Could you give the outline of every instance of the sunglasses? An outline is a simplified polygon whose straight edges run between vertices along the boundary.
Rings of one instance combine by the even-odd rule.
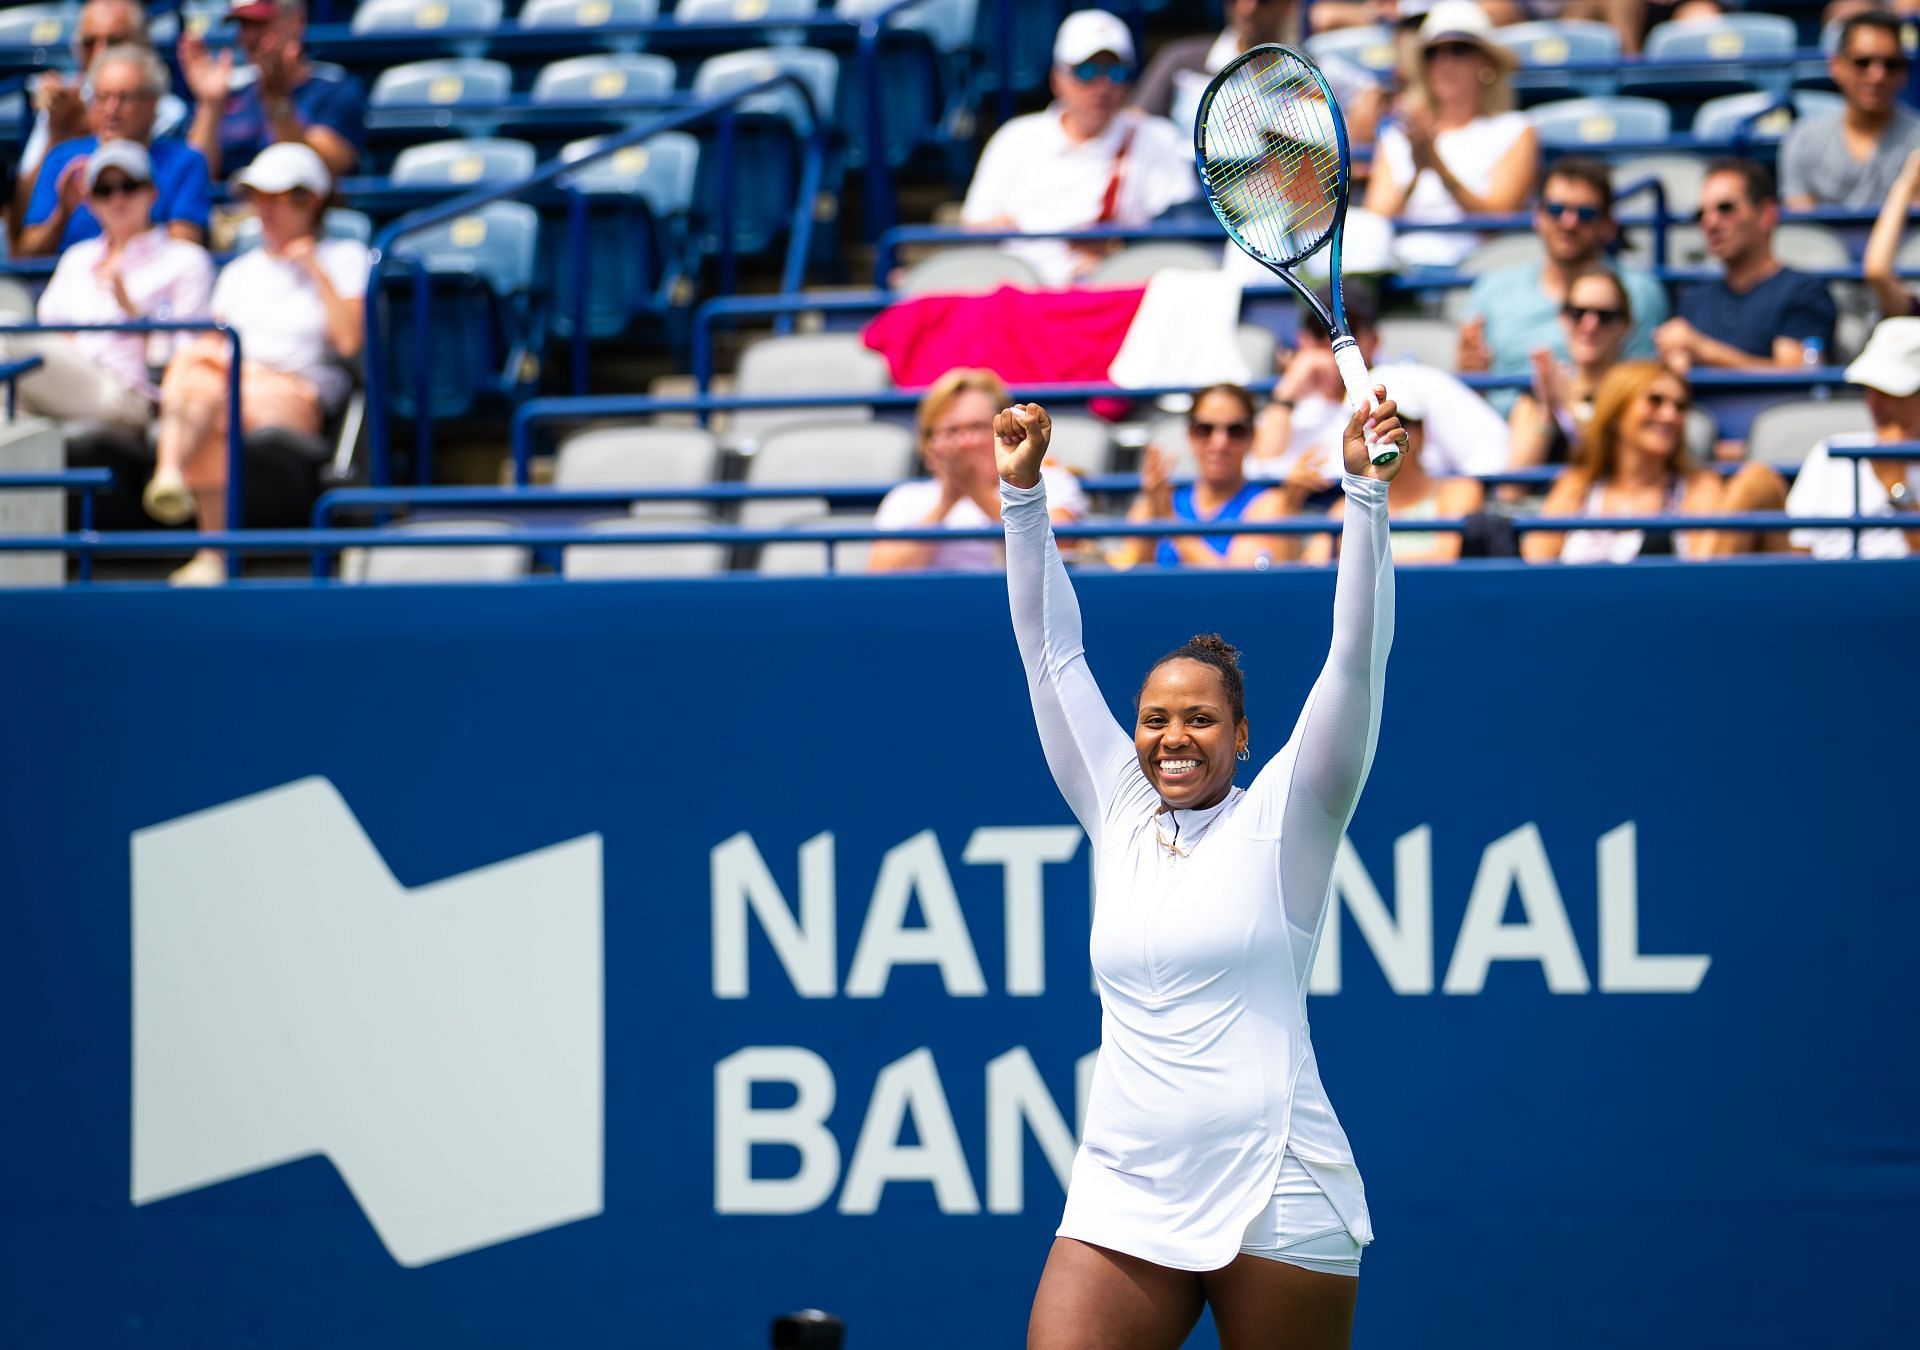
[[[1216,434],[1223,434],[1232,439],[1241,439],[1251,435],[1253,428],[1251,423],[1245,420],[1218,423],[1195,420],[1189,422],[1189,430],[1196,437],[1203,440],[1210,439]]]
[[[148,189],[150,184],[121,179],[111,180],[102,179],[89,190],[90,197],[95,200],[104,201],[120,196],[132,196]]]
[[[1428,59],[1445,57],[1454,58],[1477,56],[1482,54],[1481,48],[1475,44],[1461,41],[1443,41],[1431,45],[1426,50]]]
[[[1577,326],[1589,318],[1604,326],[1619,322],[1624,319],[1624,311],[1618,308],[1581,306],[1572,304],[1565,304],[1560,312],[1572,325]]]
[[[1128,84],[1135,78],[1134,66],[1124,62],[1102,62],[1089,60],[1071,66],[1071,72],[1076,79],[1084,83],[1089,83],[1104,78],[1116,84]]]
[[[1717,216],[1730,216],[1738,212],[1745,203],[1738,201],[1725,199],[1710,203],[1702,203],[1700,209],[1700,216],[1704,218],[1710,215]]]
[[[1691,409],[1691,400],[1686,397],[1674,398],[1659,392],[1650,392],[1645,396],[1649,408],[1656,411],[1669,409],[1684,414]]]
[[[1909,66],[1909,59],[1903,55],[1862,55],[1845,58],[1854,70],[1865,74],[1877,66],[1892,74],[1904,72]]]
[[[1602,209],[1596,206],[1543,200],[1540,204],[1540,208],[1546,215],[1557,220],[1563,220],[1571,216],[1582,224],[1593,223],[1602,217]]]

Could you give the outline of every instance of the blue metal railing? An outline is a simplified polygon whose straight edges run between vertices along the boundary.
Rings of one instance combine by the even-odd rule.
[[[41,490],[79,493],[80,499],[80,533],[89,536],[94,530],[95,493],[110,489],[113,483],[112,471],[105,468],[80,469],[43,472],[0,472],[0,492]],[[77,579],[83,582],[92,580],[93,554],[84,552],[77,557]]]
[[[807,253],[810,246],[814,200],[820,189],[824,152],[825,122],[802,78],[786,72],[741,89],[722,99],[675,110],[605,139],[593,152],[570,161],[551,161],[524,179],[482,186],[387,225],[377,236],[372,251],[367,312],[366,366],[370,432],[370,472],[374,482],[384,485],[391,481],[391,406],[386,386],[385,351],[376,302],[384,269],[393,259],[391,251],[397,239],[464,215],[493,202],[521,197],[655,135],[711,118],[719,118],[722,149],[722,231],[731,243],[731,130],[734,116],[743,101],[785,87],[796,92],[813,125],[803,157],[801,188],[793,217],[782,281],[783,290],[799,290],[804,284]],[[417,317],[425,311],[425,260],[409,263],[415,270],[416,341],[427,344],[415,353],[417,468],[424,473],[431,461],[431,328]],[[585,325],[586,288],[575,287],[575,332]],[[577,253],[584,253],[584,213],[569,215],[578,237],[570,240]]]
[[[17,415],[17,394],[16,381],[22,376],[29,373],[43,364],[42,358],[35,354],[0,362],[0,383],[4,383],[6,390],[6,407],[7,419],[11,422]]]

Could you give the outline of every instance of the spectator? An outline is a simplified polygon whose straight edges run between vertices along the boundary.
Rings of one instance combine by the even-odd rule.
[[[1563,364],[1543,348],[1534,352],[1532,391],[1517,398],[1509,414],[1510,467],[1521,468],[1575,461],[1592,420],[1594,397],[1606,375],[1622,360],[1627,332],[1633,327],[1635,311],[1626,285],[1616,272],[1597,267],[1573,277],[1559,318],[1571,359]]]
[[[1007,387],[991,369],[956,368],[945,373],[926,390],[915,415],[921,456],[932,477],[896,485],[881,501],[874,519],[875,527],[973,529],[994,526],[1000,519],[999,483],[992,432],[993,417],[1010,402]],[[975,572],[1003,569],[1003,544],[993,540],[966,539],[949,541],[886,540],[875,542],[868,566],[872,572],[924,571]],[[1055,524],[1074,524],[1084,516],[1087,503],[1076,476],[1051,462],[1042,467],[1051,517]]]
[[[1877,206],[1886,198],[1906,158],[1920,146],[1920,117],[1900,104],[1900,95],[1907,83],[1909,60],[1902,43],[1900,21],[1890,14],[1876,11],[1857,14],[1845,22],[1827,68],[1845,101],[1843,110],[1795,122],[1779,148],[1782,195],[1788,208],[1798,210],[1824,205]]]
[[[1186,131],[1194,127],[1200,99],[1209,80],[1233,58],[1257,45],[1280,42],[1299,44],[1299,0],[1225,0],[1226,29],[1214,38],[1203,35],[1176,40],[1163,46],[1146,69],[1133,98],[1133,107],[1151,115],[1168,117]],[[1379,84],[1370,74],[1343,58],[1323,55],[1316,59],[1344,115],[1351,143],[1361,146],[1371,145],[1384,100]]]
[[[1471,215],[1518,211],[1532,193],[1539,154],[1537,133],[1525,116],[1515,111],[1511,79],[1516,57],[1490,39],[1491,24],[1474,0],[1437,0],[1420,28],[1421,56],[1412,103],[1402,121],[1382,128],[1364,205],[1375,214],[1422,222],[1449,222]],[[1423,231],[1403,233],[1396,247],[1401,260],[1407,264],[1454,267],[1479,243],[1474,233]]]
[[[1690,463],[1684,425],[1692,400],[1684,377],[1654,362],[1629,362],[1616,367],[1602,382],[1596,394],[1594,416],[1582,457],[1557,479],[1542,508],[1542,516],[1612,517],[1705,516],[1718,510],[1721,492],[1718,475]],[[1653,553],[1698,553],[1690,539],[1630,530],[1585,529],[1564,533],[1531,531],[1522,539],[1522,554],[1528,561],[1625,562]]]
[[[1791,489],[1771,465],[1747,464],[1728,486],[1726,510],[1740,512],[1785,510],[1796,516],[1844,517],[1853,514],[1857,500],[1860,515],[1871,517],[1910,516],[1910,528],[1858,530],[1857,556],[1864,558],[1904,557],[1920,549],[1920,464],[1888,459],[1851,460],[1832,457],[1834,437],[1816,443],[1801,465]],[[1846,370],[1846,380],[1863,388],[1876,442],[1920,441],[1920,318],[1903,316],[1881,320],[1859,357]],[[1855,530],[1796,528],[1788,536],[1789,546],[1824,560],[1856,557]],[[1726,536],[1721,551],[1742,553],[1755,547],[1751,536]],[[1765,551],[1779,536],[1762,535],[1758,546]]]
[[[1549,166],[1532,219],[1546,251],[1541,261],[1491,270],[1475,280],[1467,299],[1468,320],[1461,327],[1458,369],[1516,375],[1537,364],[1542,351],[1563,360],[1569,356],[1567,331],[1561,321],[1573,278],[1603,266],[1607,250],[1616,237],[1611,176],[1604,162],[1584,157],[1566,157]],[[1663,288],[1649,273],[1626,269],[1618,274],[1628,291],[1634,323],[1631,333],[1621,332],[1627,356],[1640,360],[1656,355],[1653,333],[1669,312]]]
[[[165,67],[150,48],[132,44],[110,47],[96,57],[88,73],[90,135],[56,145],[47,152],[32,189],[17,249],[20,256],[49,256],[100,233],[99,224],[83,201],[86,192],[85,159],[104,140],[130,140],[148,147],[157,195],[152,218],[176,238],[203,243],[210,209],[210,190],[204,157],[181,140],[152,140],[157,106],[169,83]]]
[[[70,81],[50,70],[39,77],[34,85],[35,120],[20,156],[20,173],[29,186],[34,171],[52,146],[89,134],[86,82],[77,76]],[[120,45],[151,46],[144,7],[135,0],[89,0],[80,10],[71,44],[77,70],[87,71],[95,56],[107,48]],[[154,133],[156,139],[179,131],[189,115],[184,101],[169,93],[162,96],[157,108]]]
[[[1284,369],[1272,401],[1260,417],[1253,446],[1252,472],[1257,478],[1284,479],[1293,509],[1338,483],[1342,469],[1340,439],[1347,418],[1345,389],[1333,357],[1329,333],[1315,316],[1301,308],[1296,350]],[[1509,433],[1501,416],[1472,390],[1446,371],[1389,358],[1396,390],[1430,409],[1448,409],[1448,415],[1427,428],[1426,469],[1441,476],[1495,472],[1507,466]],[[1347,319],[1361,354],[1371,366],[1381,354],[1375,294],[1367,283],[1350,279],[1344,286]]]
[[[1597,22],[1612,27],[1620,39],[1622,50],[1627,55],[1638,55],[1647,28],[1648,8],[1646,0],[1481,0],[1491,20],[1498,25],[1554,20]]]
[[[261,246],[223,267],[213,290],[211,312],[239,333],[245,359],[240,375],[245,430],[278,427],[315,435],[350,390],[350,376],[337,362],[357,355],[362,341],[369,253],[359,241],[320,238],[332,182],[319,155],[303,143],[270,145],[235,181],[260,219]],[[197,512],[203,531],[224,528],[230,350],[224,339],[209,336],[182,349],[170,363],[163,381],[156,471],[143,496],[147,512],[162,522],[179,523]],[[225,561],[219,552],[203,551],[171,577],[177,584],[212,584],[225,579]]]
[[[110,324],[142,319],[193,319],[205,316],[213,280],[212,260],[200,246],[176,239],[151,224],[156,193],[149,153],[135,141],[109,140],[86,159],[83,186],[103,233],[65,250],[37,304],[37,319],[44,324]],[[11,355],[36,354],[43,364],[16,382],[22,408],[54,418],[111,422],[144,430],[151,419],[156,392],[147,369],[148,338],[145,334],[80,332],[0,339],[0,349]]]
[[[1257,410],[1252,394],[1238,385],[1218,384],[1196,393],[1186,430],[1197,473],[1195,483],[1176,486],[1170,482],[1171,458],[1160,447],[1150,446],[1142,463],[1141,492],[1126,518],[1136,522],[1183,520],[1205,523],[1271,521],[1289,514],[1282,494],[1266,484],[1248,482],[1244,470]],[[1269,559],[1299,556],[1281,535],[1216,533],[1204,536],[1141,538],[1124,547],[1116,561],[1125,566],[1151,561],[1163,566],[1181,565],[1214,569],[1263,565]]]
[[[1783,267],[1773,255],[1772,240],[1780,214],[1772,175],[1764,166],[1750,161],[1722,159],[1710,163],[1701,191],[1701,220],[1708,251],[1724,265],[1723,277],[1688,287],[1680,299],[1678,315],[1658,328],[1654,338],[1662,360],[1681,375],[1695,367],[1761,369],[1801,366],[1811,345],[1821,354],[1831,347],[1837,307],[1824,283]]]
[[[1042,112],[1016,118],[997,130],[983,151],[963,207],[962,222],[975,227],[1029,231],[1068,230],[1104,225],[1138,226],[1198,194],[1191,137],[1165,119],[1122,107],[1136,71],[1134,42],[1125,23],[1105,10],[1082,10],[1068,15],[1058,30],[1053,52],[1052,86],[1057,102]],[[1049,286],[1065,286],[1102,256],[1101,251],[1049,239],[1011,243],[1008,248],[1028,260]]]
[[[1898,254],[1916,192],[1920,190],[1920,149],[1915,149],[1908,157],[1890,188],[1870,235],[1863,257],[1863,276],[1872,290],[1884,318],[1920,314],[1920,299],[1908,291],[1896,275]]]
[[[200,34],[189,31],[180,40],[178,55],[182,73],[196,102],[188,140],[206,157],[212,174],[218,176],[226,165],[250,162],[270,143],[304,142],[318,153],[335,179],[354,171],[364,133],[365,91],[360,81],[337,66],[310,62],[303,48],[307,17],[304,0],[236,0],[227,12],[238,28],[238,45],[252,64],[236,73],[231,49],[213,57]]]
[[[1454,476],[1438,478],[1428,472],[1422,462],[1427,414],[1417,389],[1402,389],[1401,367],[1386,366],[1377,375],[1397,407],[1399,419],[1410,435],[1403,462],[1388,491],[1389,514],[1396,521],[1428,519],[1462,519],[1481,511],[1485,501],[1485,489],[1475,478]],[[1463,535],[1448,531],[1421,532],[1394,529],[1389,538],[1394,563],[1455,561],[1462,555]],[[1314,536],[1304,550],[1305,561],[1317,563],[1331,562],[1338,554],[1338,536],[1332,533]],[[1329,518],[1338,522],[1344,512],[1343,496],[1328,509]]]

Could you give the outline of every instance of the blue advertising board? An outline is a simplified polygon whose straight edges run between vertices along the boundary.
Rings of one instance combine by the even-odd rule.
[[[1060,1207],[1079,1088],[1099,1033],[1086,956],[1089,892],[1084,841],[1041,762],[998,578],[877,578],[454,588],[247,587],[210,595],[131,588],[0,594],[5,1138],[0,1177],[0,1345],[27,1347],[763,1346],[774,1314],[813,1305],[845,1317],[850,1348],[1015,1346]],[[1357,1347],[1913,1346],[1920,1324],[1904,1288],[1920,1191],[1913,863],[1920,589],[1909,563],[1754,564],[1404,570],[1378,757],[1342,856],[1312,1004],[1318,1058],[1365,1175],[1378,1239],[1365,1255]],[[1283,741],[1326,650],[1332,578],[1293,574],[1081,578],[1093,668],[1121,713],[1151,660],[1195,632],[1219,630],[1245,650],[1254,768]]]

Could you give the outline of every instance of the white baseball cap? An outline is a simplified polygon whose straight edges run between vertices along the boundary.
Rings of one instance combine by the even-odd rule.
[[[1109,52],[1129,62],[1135,60],[1136,54],[1132,34],[1126,23],[1113,13],[1103,10],[1088,9],[1070,13],[1059,27],[1053,49],[1054,65],[1071,66],[1090,59],[1101,52]]]
[[[1448,42],[1464,42],[1475,46],[1497,63],[1510,68],[1518,65],[1517,55],[1493,40],[1493,25],[1480,5],[1473,0],[1435,0],[1421,24],[1418,35],[1423,50]]]
[[[1920,317],[1896,317],[1882,320],[1874,329],[1866,346],[1845,371],[1845,379],[1850,383],[1864,386],[1893,397],[1905,397],[1920,392]]]
[[[144,185],[152,185],[154,180],[149,153],[143,145],[130,140],[118,139],[104,142],[86,156],[85,183],[90,191],[107,169],[117,169],[133,182]]]
[[[1371,368],[1370,374],[1374,382],[1386,388],[1388,398],[1395,403],[1398,414],[1403,421],[1424,422],[1426,418],[1426,405],[1420,394],[1420,382],[1404,367],[1392,362],[1384,362]]]
[[[320,197],[326,197],[332,188],[331,177],[324,162],[312,148],[301,142],[280,142],[266,147],[233,181],[238,186],[269,194],[278,194],[302,187]]]

